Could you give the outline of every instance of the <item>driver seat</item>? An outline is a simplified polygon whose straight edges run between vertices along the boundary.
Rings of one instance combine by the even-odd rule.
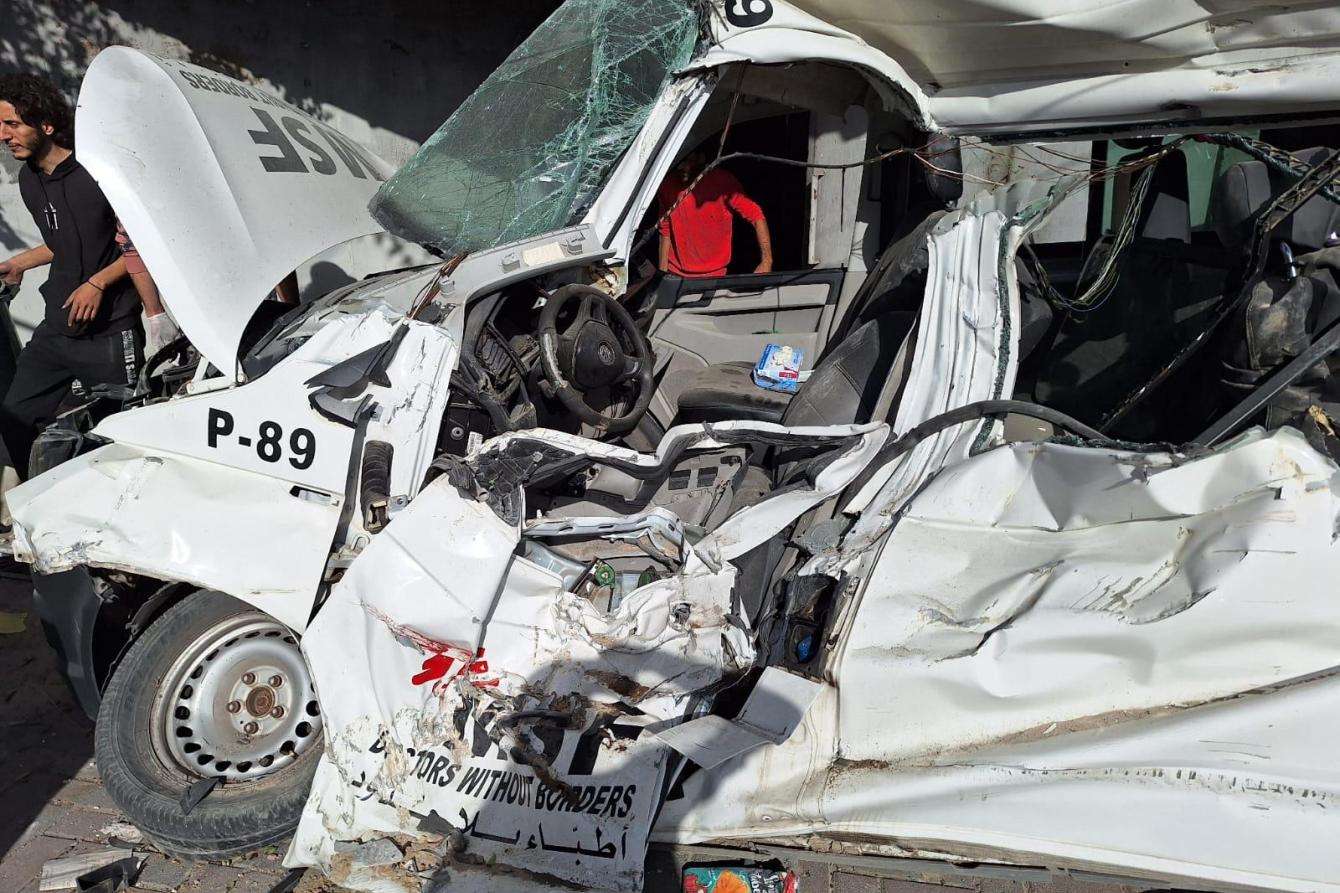
[[[820,426],[869,422],[882,393],[896,392],[897,386],[888,389],[890,375],[905,376],[906,363],[895,369],[896,362],[913,332],[917,316],[915,310],[895,309],[879,314],[848,333],[840,342],[827,351],[794,395],[767,390],[753,383],[751,363],[731,363],[711,366],[701,372],[680,395],[674,424],[739,420],[771,421],[790,426]]]

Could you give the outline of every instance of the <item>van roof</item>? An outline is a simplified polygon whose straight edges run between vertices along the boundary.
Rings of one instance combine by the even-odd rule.
[[[826,56],[869,66],[907,93],[932,127],[962,133],[1063,131],[1154,122],[1212,124],[1265,116],[1316,116],[1340,109],[1340,8],[1328,2],[1263,3],[1253,0],[1215,5],[1189,0],[898,0],[716,0],[713,57],[775,62]]]

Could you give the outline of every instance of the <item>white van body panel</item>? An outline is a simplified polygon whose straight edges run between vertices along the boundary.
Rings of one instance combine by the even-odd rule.
[[[935,2],[890,3],[879,0],[718,0],[713,21],[715,41],[707,59],[776,63],[812,58],[830,58],[864,66],[907,93],[924,127],[958,133],[1014,133],[1125,126],[1154,122],[1199,122],[1265,115],[1328,114],[1340,100],[1340,8],[1319,2],[1206,4],[1192,0],[1132,0],[1116,4],[1092,0],[997,0],[968,4]]]

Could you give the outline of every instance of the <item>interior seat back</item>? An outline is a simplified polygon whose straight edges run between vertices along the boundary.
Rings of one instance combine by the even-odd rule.
[[[1174,240],[1190,244],[1192,237],[1190,214],[1188,172],[1186,156],[1175,150],[1156,161],[1148,193],[1136,221],[1136,233],[1143,238],[1161,240]]]
[[[1192,240],[1186,155],[1174,150],[1158,159],[1136,217],[1134,237],[1117,263],[1118,276],[1110,294],[1082,312],[1065,313],[1060,320],[1052,320],[1029,292],[1039,292],[1034,276],[1020,277],[1026,315],[1023,334],[1034,340],[1021,344],[1021,349],[1036,349],[1044,336],[1049,341],[1045,349],[1039,351],[1029,371],[1036,376],[1030,387],[1032,399],[1096,425],[1137,383],[1155,374],[1184,341],[1182,330],[1198,311],[1200,302],[1215,298],[1219,284],[1197,282],[1197,270],[1187,256]],[[1093,255],[1087,260],[1088,274],[1080,285],[1089,284],[1101,261]],[[1144,431],[1127,431],[1123,434],[1137,440]]]
[[[902,309],[885,311],[856,327],[826,351],[794,396],[763,389],[752,380],[752,363],[732,363],[706,367],[679,396],[676,423],[751,419],[800,426],[861,423],[870,419],[904,343],[915,325],[916,312]]]
[[[1253,217],[1270,199],[1291,185],[1297,179],[1270,169],[1264,162],[1252,160],[1232,165],[1220,177],[1214,193],[1216,230],[1226,247],[1240,248],[1250,236]],[[1272,240],[1286,243],[1298,253],[1322,249],[1333,235],[1340,234],[1340,207],[1323,196],[1315,195],[1279,225],[1272,234]],[[1310,167],[1323,160],[1332,150],[1325,147],[1316,147],[1291,153]]]
[[[782,416],[781,423],[790,426],[809,426],[863,423],[870,420],[903,345],[915,325],[916,312],[893,309],[875,317],[857,327],[822,358],[796,393]]]

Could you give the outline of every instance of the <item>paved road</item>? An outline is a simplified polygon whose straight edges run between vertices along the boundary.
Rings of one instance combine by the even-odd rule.
[[[62,679],[31,608],[27,581],[0,578],[0,612],[26,614],[23,632],[0,635],[0,795],[0,893],[29,893],[37,890],[40,867],[49,859],[107,848],[109,837],[125,831],[114,826],[124,820],[101,786],[92,757],[92,723],[79,711]],[[1124,887],[1086,883],[1067,877],[1024,881],[963,876],[928,884],[912,864],[896,877],[876,877],[880,870],[809,863],[797,865],[800,893],[1058,893],[1131,893]],[[182,863],[140,846],[148,862],[134,890],[167,893],[266,893],[285,876],[280,852],[269,852],[230,863]],[[647,893],[670,893],[678,889],[678,868],[664,852],[649,861]],[[310,872],[299,887],[301,893],[338,890]]]

